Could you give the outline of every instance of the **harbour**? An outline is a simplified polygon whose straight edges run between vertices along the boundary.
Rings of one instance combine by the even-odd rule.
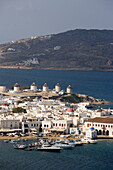
[[[102,169],[113,169],[112,158],[112,147],[113,141],[112,139],[102,140],[98,140],[96,145],[90,144],[84,144],[80,146],[71,147],[71,149],[61,149],[58,153],[54,153],[49,150],[47,146],[41,147],[43,151],[35,150],[36,148],[31,149],[27,147],[26,151],[20,147],[24,144],[31,144],[37,142],[37,137],[30,135],[31,136],[12,137],[18,135],[13,132],[11,136],[1,136],[0,139],[0,168],[3,169],[21,169],[19,168],[26,169],[56,169],[73,169],[71,170],[78,169],[98,169],[99,166],[101,170]],[[44,82],[48,83],[50,88],[53,88],[57,81],[59,82],[62,88],[66,89],[66,88],[70,83],[73,87],[73,92],[80,93],[88,94],[88,95],[92,94],[92,96],[105,99],[106,100],[113,101],[112,94],[112,85],[113,81],[111,77],[113,72],[108,73],[108,72],[93,72],[60,71],[54,71],[56,70],[50,72],[45,70],[16,70],[14,73],[14,69],[8,70],[0,69],[0,74],[5,75],[1,79],[1,85],[6,85],[8,89],[13,83],[17,82],[24,86],[30,84],[35,81],[40,89]],[[105,104],[99,107],[105,107],[109,110],[103,112],[103,114],[109,114],[110,112],[109,108],[113,109],[112,108],[112,103],[109,104]],[[27,139],[27,142],[21,142],[16,146],[21,148],[19,149],[14,149],[14,145],[13,140],[18,140],[17,139],[21,141]],[[62,134],[58,135],[53,136],[49,136],[49,139],[62,139]],[[66,114],[69,115],[74,113],[72,109],[71,111],[66,108]],[[86,110],[90,113],[101,114],[95,111],[90,111]],[[55,125],[61,127],[60,123],[59,124],[54,120]],[[105,80],[109,78],[110,79],[107,85]],[[86,122],[86,126],[90,126],[87,124],[91,124],[92,127],[93,124]],[[102,126],[102,133],[106,133],[105,132]],[[66,124],[67,123],[63,121],[61,124]],[[45,121],[42,127],[45,128]],[[99,83],[103,80],[104,83],[101,84]],[[54,80],[54,74],[57,75]],[[8,141],[4,142],[3,139],[8,140]],[[56,148],[50,148],[55,151]],[[107,87],[108,91],[104,91]],[[95,123],[94,127],[98,126]],[[55,127],[50,130],[55,130]],[[12,141],[8,142],[10,138]],[[93,83],[96,82],[97,86]],[[83,79],[79,79],[80,76]],[[75,115],[79,115],[76,112]],[[36,77],[38,73],[38,78]],[[109,128],[107,124],[105,125]],[[111,123],[110,127],[113,125]],[[10,129],[11,134],[12,129]],[[6,133],[10,135],[9,132]],[[100,93],[97,93],[98,90]],[[97,127],[101,127],[100,125]],[[101,92],[100,88],[102,89]],[[15,75],[16,71],[16,77]],[[10,74],[10,76],[7,75]],[[2,107],[5,108],[5,106]],[[47,123],[46,128],[48,124]],[[72,79],[72,84],[71,82]],[[35,121],[37,120],[32,120]],[[107,129],[106,132],[107,134]],[[90,142],[85,142],[88,143]]]
[[[94,145],[86,145],[79,147],[75,147],[71,150],[62,150],[62,151],[58,153],[46,152],[36,151],[32,151],[28,152],[23,150],[19,150],[13,149],[13,145],[9,143],[5,143],[2,141],[0,141],[0,166],[2,170],[5,169],[17,169],[17,170],[21,168],[24,169],[32,169],[36,170],[38,168],[43,170],[46,168],[47,170],[52,169],[61,169],[59,170],[67,169],[65,170],[72,169],[88,169],[88,170],[92,168],[94,170],[99,168],[102,169],[112,169],[113,167],[112,161],[113,149],[113,141],[111,140],[104,140],[98,141],[98,144]],[[28,141],[30,142],[34,142],[33,139],[32,141]]]

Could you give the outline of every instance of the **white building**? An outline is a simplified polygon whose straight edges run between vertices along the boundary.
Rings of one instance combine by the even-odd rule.
[[[32,83],[30,87],[30,90],[33,91],[37,91],[37,85],[34,83]]]
[[[24,119],[22,122],[22,129],[23,133],[28,133],[26,132],[34,131],[38,133],[40,128],[40,120],[36,118],[27,118],[29,119]]]
[[[46,92],[48,91],[48,86],[46,82],[43,86],[43,91]]]
[[[6,90],[6,86],[0,86],[0,92],[5,92]]]
[[[97,138],[97,131],[96,130],[92,130],[88,129],[86,132],[86,138],[90,138],[93,139]]]
[[[14,86],[14,90],[15,92],[19,92],[20,90],[20,86],[17,82]]]
[[[97,118],[90,119],[85,122],[85,126],[87,130],[87,128],[91,129],[92,127],[97,131],[97,135],[105,135],[113,137],[113,118],[109,118],[99,117],[95,117]]]
[[[72,93],[72,88],[70,84],[67,88],[67,93],[70,94]]]
[[[60,89],[61,87],[59,83],[58,82],[55,86],[55,90],[56,92],[60,92]]]
[[[4,120],[0,120],[0,129],[19,129],[20,121],[15,119],[14,120],[12,119],[2,119]]]
[[[66,133],[66,134],[70,133],[70,127],[74,126],[73,125],[73,121],[71,120],[62,120],[58,119],[60,120],[52,120],[53,126],[52,124],[53,128],[52,127],[51,131],[56,132]]]
[[[50,120],[43,120],[42,123],[42,131],[45,133],[50,133],[51,131],[50,130],[52,126],[52,121]]]

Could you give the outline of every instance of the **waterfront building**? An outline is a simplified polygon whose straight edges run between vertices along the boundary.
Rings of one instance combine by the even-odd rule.
[[[95,117],[97,118],[90,119],[85,121],[85,126],[86,130],[88,127],[88,129],[93,128],[97,131],[97,135],[105,135],[113,137],[113,118],[109,118],[105,117],[106,118],[102,117]]]
[[[40,127],[40,119],[34,118],[26,118],[28,119],[23,119],[22,122],[22,131],[23,133],[27,133],[31,131],[35,131],[35,132],[39,133]]]
[[[6,86],[0,86],[0,92],[5,92],[6,90]]]
[[[30,90],[33,91],[37,91],[37,85],[33,82],[30,87]]]
[[[72,88],[70,84],[67,88],[67,92],[68,94],[72,94]]]
[[[0,129],[19,129],[19,127],[20,121],[16,119],[4,119],[2,120],[1,118],[0,123]]]
[[[60,92],[60,89],[61,87],[59,83],[58,82],[55,86],[55,90],[56,92]]]
[[[17,82],[14,86],[14,92],[19,92],[20,90],[20,86]]]
[[[51,131],[50,130],[52,126],[52,121],[50,120],[43,120],[42,123],[42,131],[45,133],[50,133]]]
[[[94,131],[92,127],[91,129],[86,130],[86,133],[85,137],[88,138],[94,139],[97,138],[97,131],[95,129]]]
[[[70,131],[70,127],[74,126],[73,125],[73,121],[71,120],[64,120],[60,119],[58,120],[52,120],[53,126],[52,124],[53,128],[50,130],[53,132],[62,133],[66,133],[67,135]]]
[[[46,92],[48,91],[48,86],[46,82],[43,86],[43,91]]]

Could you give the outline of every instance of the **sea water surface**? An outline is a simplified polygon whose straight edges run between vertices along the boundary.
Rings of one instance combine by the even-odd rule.
[[[0,170],[21,170],[19,169],[26,170],[39,170],[37,169],[46,170],[79,170],[113,170],[113,140],[108,140],[98,141],[98,143],[94,145],[93,144],[85,145],[80,147],[76,147],[71,150],[64,150],[59,153],[50,153],[35,151],[28,151],[17,150],[13,149],[13,145],[9,143],[4,143],[1,139],[0,144]],[[32,70],[0,69],[0,85],[4,85],[8,88],[13,85],[17,82],[23,86],[29,86],[33,82],[37,83],[38,88],[42,88],[42,86],[45,82],[48,83],[50,89],[54,88],[55,84],[59,82],[62,88],[64,91],[69,84],[73,87],[73,92],[76,93],[86,94],[92,96],[96,98],[102,98],[113,102],[113,72],[98,72],[94,71],[90,72],[84,71],[67,71],[45,70]]]
[[[61,87],[64,91],[69,84],[72,86],[74,94],[75,93],[85,94],[98,98],[100,98],[108,100],[113,101],[113,72],[109,72],[85,71],[71,71],[43,70],[33,70],[9,69],[0,69],[0,85],[4,85],[8,87],[6,88],[9,88],[15,84],[16,82],[23,86],[30,86],[34,81],[38,86],[38,88],[42,88],[42,85],[46,82],[49,86],[50,90],[54,88],[56,83],[60,83]]]
[[[63,150],[59,153],[44,152],[38,151],[31,151],[17,150],[13,148],[13,144],[7,143],[2,142],[4,141],[0,141],[0,170],[51,170],[112,170],[113,168],[113,140],[103,140],[105,141],[100,141],[99,140],[97,144],[86,144],[82,146],[75,147],[71,150]]]

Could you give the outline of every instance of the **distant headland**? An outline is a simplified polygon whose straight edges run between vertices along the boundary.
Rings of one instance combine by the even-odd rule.
[[[62,70],[81,70],[90,71],[94,70],[99,71],[113,71],[113,31],[111,30],[98,30],[94,29],[90,30],[82,29],[75,29],[77,30],[72,30],[62,33],[49,35],[45,36],[33,37],[16,41],[13,41],[3,44],[0,45],[0,68],[5,68],[26,69],[39,69]]]

